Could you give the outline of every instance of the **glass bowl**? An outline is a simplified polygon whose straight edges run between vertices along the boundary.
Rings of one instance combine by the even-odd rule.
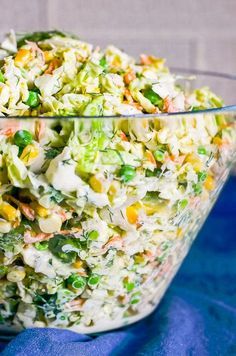
[[[228,75],[193,71],[178,70],[180,83],[187,88],[208,85],[226,100],[226,107],[195,112],[111,117],[63,117],[1,118],[0,123],[0,138],[10,137],[19,129],[29,130],[35,138],[35,143],[17,154],[17,147],[1,148],[1,170],[0,239],[1,278],[0,283],[0,319],[2,331],[12,332],[31,327],[44,327],[65,328],[82,333],[96,333],[121,327],[140,320],[152,312],[157,306],[203,224],[228,176],[236,155],[236,78]],[[55,135],[60,138],[62,147],[55,146],[54,151],[48,149],[48,142],[44,137],[44,132],[49,132],[53,126]],[[11,217],[11,211],[23,217],[23,228]],[[185,78],[186,74],[197,78],[190,80]],[[3,209],[3,204],[7,204],[10,212]],[[51,142],[56,138],[52,134]],[[56,158],[60,154],[60,163]]]

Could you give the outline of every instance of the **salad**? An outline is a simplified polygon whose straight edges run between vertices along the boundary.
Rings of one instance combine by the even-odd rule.
[[[169,71],[163,59],[141,54],[139,62],[112,45],[103,51],[70,35],[57,31],[32,33],[19,36],[12,31],[1,44],[0,55],[0,295],[0,323],[5,327],[17,328],[50,326],[69,328],[82,332],[93,332],[121,326],[139,319],[153,310],[184,257],[204,215],[211,207],[219,178],[235,146],[235,129],[224,115],[209,113],[195,114],[199,110],[221,107],[224,102],[206,87],[190,91],[183,88],[178,82],[180,78]],[[181,111],[192,111],[191,117],[162,115]]]

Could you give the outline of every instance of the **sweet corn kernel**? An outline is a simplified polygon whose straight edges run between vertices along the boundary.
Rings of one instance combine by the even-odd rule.
[[[47,209],[35,201],[31,203],[32,208],[33,208],[37,215],[38,215],[43,218],[47,217],[50,213],[50,211],[51,210]]]
[[[20,49],[17,53],[14,61],[15,63],[15,65],[19,66],[23,66],[28,62],[29,62],[32,57],[32,52],[30,50],[26,49],[22,49],[24,48]]]
[[[130,206],[126,208],[126,215],[129,223],[132,224],[137,224],[138,220],[138,213],[136,208],[132,206]]]
[[[73,267],[79,269],[83,266],[83,261],[79,260],[77,260],[77,261],[73,263]]]
[[[109,188],[108,194],[112,196],[116,196],[118,194],[120,187],[120,183],[117,181],[113,181]]]
[[[18,216],[17,209],[16,209],[8,203],[6,202],[2,202],[0,205],[0,215],[5,219],[9,221],[13,221],[16,220],[17,216]]]
[[[135,255],[134,258],[135,263],[140,264],[145,262],[145,257],[142,255]]]
[[[182,239],[184,234],[183,229],[179,227],[177,229],[177,237],[180,239]]]
[[[26,166],[30,165],[39,154],[39,148],[33,145],[27,145],[24,149],[20,157],[20,158],[24,163]]]
[[[117,192],[117,190],[115,186],[113,185],[112,185],[109,190],[109,194],[113,196],[115,196]]]
[[[37,116],[38,113],[37,110],[32,110],[31,112],[31,116]]]
[[[102,183],[96,176],[92,176],[89,180],[90,185],[94,191],[98,193],[102,193],[104,192],[104,188]]]
[[[156,205],[150,205],[145,204],[143,205],[143,209],[144,209],[146,214],[149,215],[151,215],[159,211],[159,207],[158,205],[154,206]]]
[[[223,142],[222,138],[218,137],[214,137],[213,139],[213,143],[218,146],[221,146]]]
[[[185,160],[187,162],[191,164],[196,172],[200,172],[203,168],[203,164],[201,160],[196,155],[192,154],[188,154]]]
[[[143,128],[147,128],[148,126],[148,120],[146,119],[142,119],[141,124]]]
[[[214,190],[215,186],[215,182],[213,177],[208,175],[204,183],[204,187],[208,190],[210,191]]]
[[[53,59],[53,55],[52,51],[44,51],[44,54],[45,62],[48,62],[52,60]]]
[[[31,115],[30,110],[25,110],[24,113],[25,116],[30,116]]]

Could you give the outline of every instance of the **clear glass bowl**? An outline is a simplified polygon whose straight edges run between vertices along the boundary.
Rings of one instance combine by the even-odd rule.
[[[228,176],[236,154],[236,77],[212,73],[178,70],[179,74],[196,75],[196,79],[188,80],[180,76],[181,85],[191,88],[206,85],[225,99],[226,104],[223,108],[181,113],[109,117],[4,118],[0,120],[1,134],[24,128],[39,136],[39,132],[53,126],[62,134],[61,127],[66,124],[86,127],[87,136],[80,137],[82,147],[86,150],[92,139],[90,133],[96,138],[105,130],[107,137],[106,148],[101,150],[95,145],[85,159],[90,165],[90,173],[77,173],[87,187],[87,193],[83,195],[78,185],[77,193],[68,188],[68,194],[60,204],[74,209],[81,228],[76,232],[69,230],[70,237],[80,242],[80,248],[64,249],[63,252],[76,254],[76,260],[64,262],[49,250],[39,250],[35,248],[33,236],[29,242],[24,234],[23,248],[15,258],[12,254],[0,254],[1,264],[7,266],[8,271],[0,281],[1,330],[12,332],[29,327],[51,327],[66,328],[82,333],[95,333],[113,329],[138,321],[152,312],[157,306],[203,224]],[[67,179],[67,186],[76,185],[70,165],[65,162],[64,172],[51,183],[58,192]],[[136,176],[124,184],[115,174],[124,164],[136,167]],[[27,166],[37,177],[41,172],[45,178],[44,164]],[[85,285],[69,283],[71,274],[81,276]],[[23,188],[18,186],[11,194],[17,200]],[[43,204],[45,192],[41,186],[37,199]],[[74,207],[76,195],[81,206],[80,213]],[[156,152],[159,147],[166,147],[168,153]],[[1,182],[1,194],[3,194],[7,182]],[[106,165],[114,165],[114,169],[106,170]],[[114,150],[114,139],[120,148]],[[40,146],[47,145],[41,137]],[[75,159],[81,160],[81,150]],[[16,185],[10,176],[12,186]],[[60,231],[55,234],[68,234]],[[133,153],[127,156],[124,152]]]

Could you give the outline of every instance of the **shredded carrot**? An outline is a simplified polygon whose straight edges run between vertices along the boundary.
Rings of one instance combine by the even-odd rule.
[[[27,44],[31,47],[33,55],[36,56],[34,55],[38,54],[38,56],[41,60],[42,62],[42,66],[45,62],[44,52],[38,47],[38,46],[36,42],[26,41]]]
[[[81,228],[77,227],[79,228],[75,227],[70,228],[72,229],[66,230],[60,230],[59,233],[63,235],[65,235],[73,233],[74,236],[76,236],[76,234],[81,233]]]
[[[9,128],[8,129],[2,130],[0,130],[0,135],[3,135],[9,137],[13,136],[15,132],[14,131],[13,129]]]
[[[120,235],[116,235],[112,237],[111,237],[107,243],[103,245],[102,250],[102,254],[106,253],[111,247],[114,248],[121,250],[123,246],[123,239]]]
[[[128,104],[132,106],[141,111],[143,110],[143,108],[139,103],[135,102],[130,102],[132,103],[127,102],[127,105]],[[126,103],[126,102],[124,100],[124,103]]]
[[[151,60],[151,56],[145,54],[141,54],[140,56],[140,60],[141,64],[146,65],[151,65],[153,61]]]
[[[124,81],[126,85],[127,83],[127,85],[136,78],[135,72],[132,70],[128,71],[124,76]]]
[[[124,92],[124,95],[127,100],[127,101],[129,104],[134,102],[133,98],[129,89],[126,88]]]
[[[128,139],[126,135],[123,131],[121,131],[120,136],[120,137],[122,140],[123,141],[128,141]]]
[[[173,264],[173,258],[172,256],[168,256],[167,260],[162,264],[160,269],[159,276],[164,277],[167,275],[168,275],[169,270],[170,271]]]
[[[8,137],[9,137],[13,136],[16,132],[17,131],[20,129],[20,125],[19,121],[13,120],[6,120],[6,122],[2,122],[0,125],[0,135],[4,135]]]
[[[23,215],[29,220],[33,221],[35,218],[35,212],[29,205],[24,203],[20,203],[19,206],[19,208]]]
[[[53,71],[60,66],[61,63],[60,63],[59,59],[55,58],[52,60],[51,60],[48,67],[44,73],[47,74],[52,74]]]
[[[61,209],[61,210],[56,212],[60,217],[62,221],[63,222],[64,222],[68,219],[67,218],[65,211]]]
[[[175,162],[174,163],[182,165],[186,157],[186,155],[181,155],[177,156],[173,155],[170,155],[169,157],[171,161]]]
[[[156,166],[156,161],[154,157],[154,156],[151,151],[147,150],[145,153],[147,160],[152,163],[152,164]]]
[[[148,250],[146,250],[145,252],[145,256],[149,259],[147,260],[151,262],[154,261],[156,256],[155,255],[152,251]]]
[[[168,97],[164,98],[164,100],[163,111],[166,112],[170,113],[171,112],[175,112],[177,111],[171,99],[169,98],[171,97],[166,96]]]
[[[86,300],[81,298],[77,298],[65,304],[65,310],[70,311],[81,311],[82,309],[82,307],[85,301]]]
[[[43,136],[45,132],[46,128],[46,124],[44,120],[40,119],[42,120],[36,121],[35,126],[35,135],[37,140],[40,141],[40,140]]]
[[[32,243],[44,241],[49,239],[53,237],[55,235],[51,234],[41,233],[34,235],[33,232],[29,231],[26,231],[24,235],[24,241],[26,244],[30,244]]]

